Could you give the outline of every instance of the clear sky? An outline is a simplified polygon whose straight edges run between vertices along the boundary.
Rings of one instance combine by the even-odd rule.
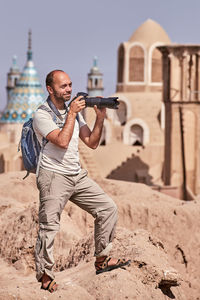
[[[98,56],[98,65],[100,70],[104,75],[103,80],[105,89],[104,96],[108,96],[115,92],[117,67],[117,50],[120,43],[128,40],[134,31],[144,22],[149,18],[159,23],[165,30],[168,34],[172,42],[200,44],[200,0],[90,0],[14,0],[0,0],[0,110],[3,110],[6,104],[6,88],[7,73],[11,65],[13,55],[17,55],[18,66],[22,70],[25,64],[28,41],[28,30],[32,29],[32,41],[33,59],[40,78],[41,83],[45,89],[44,81],[47,73],[53,69],[62,69],[69,74],[73,82],[73,94],[79,91],[86,91],[87,81],[87,75],[92,65],[94,56]]]

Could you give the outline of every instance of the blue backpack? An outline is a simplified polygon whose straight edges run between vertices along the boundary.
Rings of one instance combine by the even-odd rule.
[[[34,131],[33,126],[33,120],[31,117],[28,121],[23,124],[20,142],[19,145],[18,151],[19,151],[21,147],[22,157],[24,167],[27,172],[26,176],[22,179],[24,179],[31,173],[35,173],[37,176],[37,173],[43,150],[48,141],[47,139],[43,138],[42,143],[42,147],[40,144]],[[56,121],[56,117],[54,113],[44,105],[42,105],[37,109],[42,109],[48,111],[51,115],[55,123]]]

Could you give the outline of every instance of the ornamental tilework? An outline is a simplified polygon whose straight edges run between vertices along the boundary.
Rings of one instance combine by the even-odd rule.
[[[23,123],[33,116],[36,109],[40,105],[44,102],[45,98],[44,92],[38,78],[37,72],[34,66],[32,59],[32,53],[29,49],[28,53],[27,62],[19,79],[16,83],[16,85],[11,95],[10,99],[6,108],[0,120],[0,123]]]

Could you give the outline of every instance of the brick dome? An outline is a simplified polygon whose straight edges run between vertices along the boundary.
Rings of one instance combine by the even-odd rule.
[[[131,43],[135,42],[139,42],[141,43],[148,48],[149,47],[153,44],[159,42],[161,42],[165,44],[171,44],[170,38],[169,37],[163,28],[156,22],[151,19],[149,19],[146,21],[133,33],[128,42]]]

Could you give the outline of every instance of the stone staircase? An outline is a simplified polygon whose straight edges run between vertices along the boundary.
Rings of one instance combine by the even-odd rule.
[[[93,153],[91,152],[95,151],[91,149],[86,146],[83,142],[79,140],[79,150],[80,160],[82,168],[86,169],[88,172],[89,177],[90,177],[93,179],[101,178],[100,172],[93,156]]]
[[[113,169],[114,160],[111,168],[109,173],[105,176],[106,178],[122,180],[127,181],[132,181],[136,182],[145,183],[149,185],[156,184],[161,184],[162,163],[158,163],[155,158],[153,160],[152,153],[154,153],[159,158],[161,153],[160,153],[159,149],[152,148],[152,151],[147,150],[146,148],[139,147],[132,147],[132,153],[129,153],[130,147],[126,149],[127,151],[122,151],[119,146],[116,148],[121,155],[115,155],[118,160],[117,164],[115,160],[115,166]],[[161,159],[163,156],[161,154]],[[125,150],[125,146],[124,149]]]

